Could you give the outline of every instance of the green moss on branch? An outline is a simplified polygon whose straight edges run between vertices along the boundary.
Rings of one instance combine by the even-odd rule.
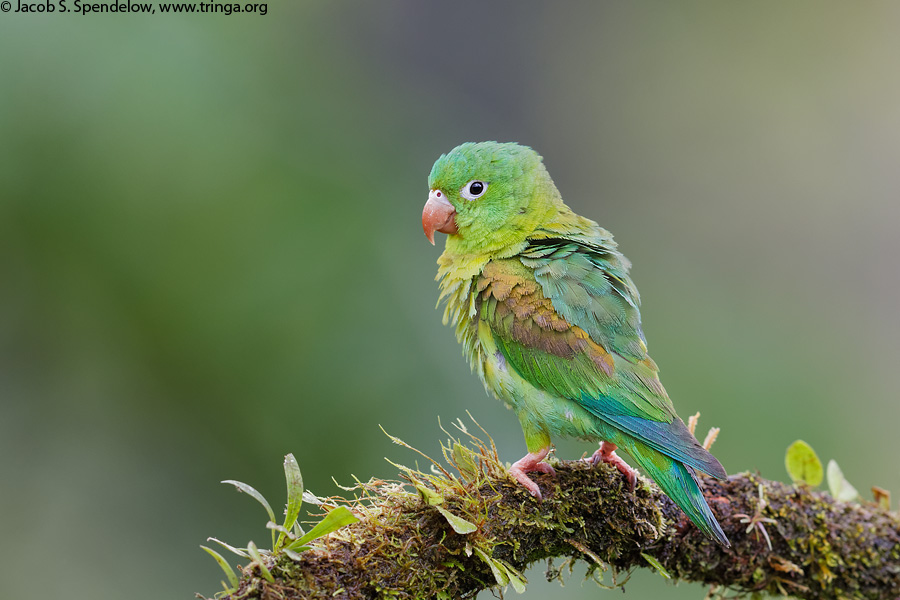
[[[466,598],[506,580],[516,585],[519,572],[535,562],[557,557],[584,559],[593,571],[619,573],[638,567],[653,568],[643,554],[655,558],[672,577],[745,592],[785,593],[797,598],[895,600],[900,594],[900,521],[896,515],[872,506],[837,501],[826,494],[766,480],[751,474],[739,474],[724,481],[702,479],[707,499],[734,546],[728,550],[705,538],[664,494],[648,481],[629,492],[619,472],[605,464],[592,469],[579,461],[556,464],[557,477],[536,476],[546,500],[538,502],[506,476],[493,451],[480,445],[479,451],[452,449],[445,453],[460,471],[460,475],[423,473],[400,467],[408,483],[372,481],[361,486],[362,497],[349,505],[362,520],[319,541],[296,561],[281,555],[270,567],[276,583],[262,580],[257,569],[245,569],[239,588],[230,599],[373,598]],[[456,533],[463,521],[476,526],[471,533]]]

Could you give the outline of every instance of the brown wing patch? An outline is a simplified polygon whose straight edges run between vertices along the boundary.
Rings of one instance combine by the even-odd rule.
[[[550,300],[544,296],[540,285],[534,280],[530,270],[520,264],[492,261],[485,267],[476,287],[480,294],[479,311],[490,316],[491,325],[499,333],[526,346],[538,349],[565,358],[572,358],[579,354],[585,354],[607,377],[612,377],[615,371],[614,359],[603,347],[591,340],[586,331],[569,323],[556,312]]]

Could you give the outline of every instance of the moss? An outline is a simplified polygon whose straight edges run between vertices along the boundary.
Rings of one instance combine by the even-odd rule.
[[[399,467],[405,482],[371,481],[358,487],[358,497],[348,503],[362,520],[320,540],[297,561],[280,556],[271,567],[276,584],[260,579],[258,572],[245,571],[233,599],[366,598],[467,598],[496,585],[499,576],[513,580],[528,565],[555,557],[570,557],[560,568],[548,567],[548,578],[557,578],[579,558],[587,562],[589,576],[599,577],[649,565],[641,552],[653,557],[675,578],[726,586],[734,590],[827,599],[849,598],[894,599],[900,594],[900,524],[896,516],[875,507],[838,502],[824,494],[765,480],[754,474],[741,474],[724,481],[702,479],[707,498],[734,546],[728,550],[705,538],[676,506],[652,484],[644,482],[631,492],[616,469],[603,464],[594,469],[576,461],[556,464],[557,477],[536,476],[546,499],[539,503],[508,477],[491,444],[473,438],[465,452],[455,440],[445,447],[445,459],[455,470],[435,462],[435,473]],[[758,527],[749,531],[738,515],[755,515],[764,521],[771,549]],[[473,532],[460,534],[439,508],[475,526]]]

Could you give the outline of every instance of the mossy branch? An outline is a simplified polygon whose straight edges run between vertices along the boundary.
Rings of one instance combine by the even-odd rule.
[[[464,598],[506,582],[521,586],[520,571],[537,561],[560,558],[569,571],[577,558],[587,562],[589,574],[600,581],[605,573],[620,584],[635,567],[653,568],[672,578],[708,584],[724,591],[772,593],[807,599],[896,599],[900,594],[900,518],[874,505],[841,502],[824,493],[767,480],[746,472],[722,481],[703,478],[704,493],[733,545],[727,549],[704,537],[657,487],[646,480],[631,492],[618,471],[606,464],[591,468],[580,462],[556,463],[556,477],[536,475],[545,499],[539,503],[506,475],[493,447],[476,439],[476,451],[455,442],[445,448],[445,458],[459,470],[458,476],[437,463],[430,474],[400,466],[405,482],[372,481],[359,485],[360,497],[347,503],[362,521],[333,533],[293,559],[282,555],[268,561],[274,584],[261,577],[257,566],[245,567],[238,589],[229,598],[293,599],[306,598]],[[549,561],[548,577],[560,577],[561,569]]]

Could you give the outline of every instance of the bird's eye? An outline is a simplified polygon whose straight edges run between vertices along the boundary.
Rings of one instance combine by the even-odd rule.
[[[460,193],[462,197],[468,200],[474,200],[482,196],[486,192],[488,185],[487,183],[479,180],[473,180],[466,184],[463,188]]]

